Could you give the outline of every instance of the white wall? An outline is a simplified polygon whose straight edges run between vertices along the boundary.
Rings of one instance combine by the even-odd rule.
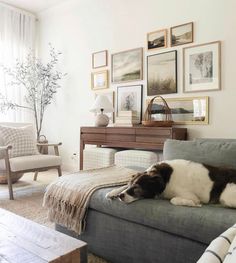
[[[236,132],[236,86],[235,82],[236,70],[236,33],[235,29],[236,23],[236,0],[120,0],[69,0],[39,14],[39,52],[46,59],[48,49],[47,45],[50,41],[55,47],[63,52],[63,58],[59,68],[69,74],[63,83],[63,87],[58,93],[54,104],[48,109],[44,125],[44,132],[50,140],[63,142],[62,153],[66,164],[73,164],[71,157],[73,152],[78,152],[80,126],[93,125],[93,114],[88,111],[94,100],[94,93],[90,90],[91,56],[92,52],[108,49],[110,54],[124,50],[139,47],[146,47],[146,33],[152,31],[192,21],[194,22],[195,38],[194,44],[222,40],[222,91],[207,92],[192,94],[182,94],[182,46],[178,47],[178,93],[168,97],[187,96],[210,96],[210,124],[206,126],[188,126],[190,137],[214,137],[235,138]],[[146,76],[144,80],[144,93],[146,97]],[[111,85],[114,90],[117,85]],[[146,66],[143,71],[146,73]]]

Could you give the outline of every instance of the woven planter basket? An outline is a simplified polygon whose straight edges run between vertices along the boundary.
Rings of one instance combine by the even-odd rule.
[[[142,121],[142,125],[150,127],[171,127],[173,124],[171,110],[168,105],[164,98],[160,96],[155,96],[154,99],[153,97],[149,103],[144,115],[144,121]],[[152,120],[151,115],[152,117],[153,102],[154,102],[156,98],[160,98],[163,105],[162,107],[163,111],[164,119],[160,121],[156,121]]]
[[[1,171],[0,174],[0,184],[5,184],[9,183],[7,181],[7,177],[4,171]],[[14,183],[18,181],[23,175],[23,173],[19,173],[17,174],[16,174],[11,177],[12,179],[12,183]]]

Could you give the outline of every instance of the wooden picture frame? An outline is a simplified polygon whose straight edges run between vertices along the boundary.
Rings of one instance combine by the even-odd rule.
[[[108,89],[106,88],[108,88],[108,70],[104,70],[102,71],[92,72],[91,75],[91,86],[92,90]]]
[[[149,51],[153,51],[168,47],[167,46],[167,29],[161,29],[163,30],[159,30],[147,33],[147,50]]]
[[[112,83],[120,83],[136,81],[143,80],[143,48],[134,48],[136,49],[132,49],[112,54],[111,59],[112,66],[111,73],[111,77]],[[133,67],[132,69],[130,68]]]
[[[172,116],[173,122],[174,120],[174,125],[205,125],[209,124],[209,97],[207,96],[202,96],[200,97],[187,97],[169,98],[165,98],[166,101],[168,105],[171,110]],[[153,105],[155,105],[155,101],[157,102],[162,101],[158,98],[156,98],[153,103]],[[147,107],[151,99],[147,99],[146,102],[146,107]],[[158,114],[162,114],[157,112],[156,115],[156,119],[154,118],[153,120],[158,120]],[[154,106],[154,108],[158,109],[160,107]]]
[[[194,39],[194,23],[192,22],[188,22],[190,23],[187,23],[171,27],[170,30],[170,45],[171,47],[193,43]],[[189,30],[191,31],[188,31]]]
[[[172,50],[174,51],[171,51],[159,53],[152,55],[147,56],[147,96],[151,96],[167,94],[177,93],[177,75],[178,77],[177,70],[177,50]]]
[[[187,47],[183,49],[183,89],[184,93],[196,92],[209,91],[216,91],[221,89],[221,41],[216,41]]]
[[[139,119],[139,123],[141,123],[142,119],[143,98],[143,85],[139,84],[138,85],[120,86],[117,87],[117,99],[116,112],[118,117],[118,111],[128,111],[132,110],[137,112]],[[122,106],[122,101],[125,101],[126,102],[131,100],[133,100],[133,106],[129,107],[130,108],[125,108],[125,106]],[[131,97],[131,98],[127,98],[129,97]],[[132,95],[134,96],[129,96]]]
[[[108,52],[107,50],[103,50],[98,52],[92,53],[92,68],[94,69],[108,66]]]

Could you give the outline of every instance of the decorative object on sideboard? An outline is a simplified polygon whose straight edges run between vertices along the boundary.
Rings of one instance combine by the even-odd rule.
[[[156,96],[150,100],[147,106],[147,108],[144,115],[144,121],[142,121],[142,125],[150,127],[171,127],[173,124],[171,110],[168,105],[166,101],[163,97],[159,96]],[[154,104],[155,100],[155,99],[159,99],[159,104]],[[158,114],[158,118],[153,118],[153,114]]]
[[[142,80],[143,78],[143,48],[137,48],[135,49],[129,50],[113,54],[111,58],[112,64],[112,71],[111,73],[112,77],[112,81],[113,83],[117,83],[135,81]]]
[[[93,69],[104,67],[106,67],[108,64],[108,52],[107,50],[103,50],[103,51],[96,52],[92,54],[92,65]]]
[[[105,89],[109,87],[108,84],[108,70],[102,70],[104,71],[93,72],[91,75],[91,88],[94,90]]]
[[[172,120],[173,120],[175,125],[178,124],[208,124],[209,122],[209,97],[182,97],[180,98],[166,98],[165,100],[168,104],[168,105],[171,110]],[[158,98],[158,97],[154,99],[151,111],[152,115],[152,119],[155,120],[155,119],[159,120],[160,116],[163,112],[161,108],[162,101]],[[146,102],[148,106],[150,102],[148,98]]]
[[[13,69],[3,67],[4,72],[12,79],[11,86],[15,85],[19,90],[22,89],[22,93],[25,94],[24,98],[25,102],[21,104],[17,102],[10,101],[7,97],[0,93],[0,111],[15,110],[19,109],[28,110],[33,113],[37,132],[37,140],[39,138],[41,131],[46,108],[51,104],[59,88],[61,87],[58,82],[63,78],[66,74],[60,72],[55,69],[58,63],[59,57],[62,53],[57,51],[49,44],[50,57],[50,61],[44,65],[40,59],[35,56],[35,52],[32,50],[30,50],[24,62],[22,63],[17,62]]]
[[[140,117],[138,113],[137,115],[137,111],[132,111],[133,110],[129,111],[120,111],[118,112],[114,126],[117,127],[132,127],[140,123]]]
[[[106,95],[98,95],[93,106],[90,111],[99,114],[96,116],[95,125],[95,126],[100,127],[106,127],[109,123],[109,117],[105,114],[103,113],[113,112],[114,110],[112,103],[109,100]]]
[[[147,49],[148,51],[161,49],[162,48],[166,48],[167,46],[167,29],[164,29],[156,31],[152,32],[149,32],[147,35]]]
[[[96,92],[95,94],[95,98],[96,100],[97,96],[102,95],[106,96],[111,103],[112,105],[113,110],[115,106],[115,97],[114,99],[115,92],[113,91],[106,91],[104,92]],[[111,112],[107,112],[107,116],[109,117],[109,124],[115,123],[114,122],[115,119],[114,116],[115,115],[114,110]],[[97,111],[95,114],[96,117],[97,113]]]
[[[138,123],[141,123],[142,117],[142,103],[143,85],[133,85],[131,86],[121,86],[117,87],[117,116],[119,116],[119,114],[118,113],[122,111],[132,111],[137,112],[137,116],[139,119]]]
[[[152,96],[164,94],[177,93],[177,51],[176,50],[157,54],[148,56],[147,59],[147,94],[148,96]]]
[[[171,47],[181,45],[188,44],[193,42],[193,22],[189,22],[191,23],[186,23],[181,25],[175,26],[170,28],[170,43]]]
[[[221,42],[219,41],[209,43],[191,46],[183,49],[183,78],[184,92],[209,91],[220,90],[221,82]]]

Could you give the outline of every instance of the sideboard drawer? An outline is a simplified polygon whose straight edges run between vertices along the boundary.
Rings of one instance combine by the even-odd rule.
[[[81,134],[81,138],[84,140],[89,141],[105,141],[105,134],[98,134],[93,133],[89,134]]]
[[[150,127],[150,129],[144,128],[142,128],[136,129],[136,135],[145,135],[149,136],[147,135],[162,136],[169,136],[170,138],[172,131],[172,130],[167,128],[163,128],[157,129]]]
[[[119,127],[109,127],[106,129],[106,133],[109,134],[125,134],[125,135],[129,134],[133,135],[132,134],[134,135],[135,133],[135,129],[132,128],[134,127],[129,128]]]
[[[152,136],[136,136],[136,142],[151,143],[161,143],[161,144],[165,142],[169,137],[165,138],[164,137]]]
[[[106,134],[106,140],[107,142],[118,141],[125,142],[123,141],[128,142],[135,142],[135,135],[128,135],[122,134],[124,135],[114,134]]]
[[[84,133],[88,134],[93,133],[105,134],[106,128],[102,127],[82,127],[81,130],[82,135]]]

